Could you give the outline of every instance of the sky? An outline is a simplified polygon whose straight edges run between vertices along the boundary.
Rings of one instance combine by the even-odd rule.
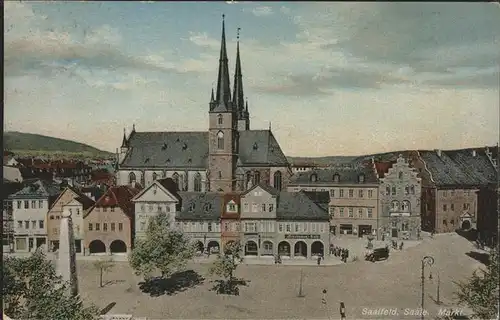
[[[230,72],[234,73],[237,28],[241,28],[240,45],[245,96],[248,100],[252,129],[272,129],[286,156],[356,155],[410,149],[446,149],[493,145],[499,140],[499,117],[500,5],[494,3],[294,2],[36,2],[5,1],[4,9],[4,130],[35,133],[79,141],[113,153],[120,146],[124,128],[129,132],[134,123],[137,131],[203,131],[208,129],[208,110],[211,90],[216,84],[220,44],[222,13],[225,17]]]

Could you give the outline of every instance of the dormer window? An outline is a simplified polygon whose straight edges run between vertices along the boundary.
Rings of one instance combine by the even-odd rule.
[[[219,114],[217,117],[218,125],[222,125],[223,123],[223,118],[222,114]]]
[[[155,183],[153,186],[153,194],[156,194],[157,192],[157,186]]]
[[[256,142],[253,144],[253,150],[257,150],[258,148],[258,146]]]
[[[237,211],[237,207],[234,201],[230,201],[227,206],[227,211],[230,212],[235,212]]]
[[[363,183],[365,181],[365,177],[364,174],[360,174],[358,178],[359,183]]]
[[[169,157],[166,161],[167,164],[170,164],[170,160]]]
[[[310,180],[312,182],[317,182],[317,174],[313,173],[312,175],[311,173]]]
[[[208,204],[205,204],[204,208],[204,212],[207,213],[209,213],[212,208],[211,204],[210,203],[206,203]]]
[[[155,171],[152,176],[153,181],[157,180],[157,174]]]
[[[167,149],[168,146],[165,142],[162,147],[162,149],[163,151]]]
[[[339,182],[340,178],[339,174],[337,172],[335,175],[334,173],[333,180],[335,182]]]
[[[194,211],[196,206],[195,207],[195,203],[190,203],[188,208],[189,212],[193,212]]]
[[[399,179],[402,180],[403,178],[403,172],[400,171],[398,174]]]

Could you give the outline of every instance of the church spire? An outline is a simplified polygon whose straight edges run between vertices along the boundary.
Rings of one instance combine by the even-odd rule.
[[[245,111],[244,100],[243,86],[242,77],[241,65],[240,54],[239,44],[240,32],[241,28],[237,28],[237,51],[235,71],[234,80],[233,103],[233,105],[236,109],[238,116],[238,120],[242,120],[244,116],[244,109]]]
[[[123,138],[121,147],[124,148],[128,147],[127,146],[126,130],[124,127],[124,129]]]
[[[230,110],[231,98],[229,77],[229,73],[227,53],[226,46],[224,14],[222,16],[222,32],[219,65],[217,85],[216,98],[217,105],[225,110]]]
[[[211,92],[211,97],[210,102],[214,102],[215,100],[214,95],[214,91],[213,86]]]

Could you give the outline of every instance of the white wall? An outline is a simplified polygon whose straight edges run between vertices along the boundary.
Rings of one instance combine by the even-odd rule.
[[[83,206],[75,200],[64,206],[62,207],[63,213],[63,215],[69,215],[71,212],[71,217],[73,225],[74,235],[75,239],[83,239],[84,233],[83,210]]]
[[[49,209],[48,206],[48,199],[13,199],[13,209],[14,231],[15,234],[42,235],[47,235],[47,214]],[[25,201],[28,201],[29,208],[25,209]],[[32,221],[36,221],[35,229],[33,228]],[[25,221],[29,221],[29,225],[26,229]],[[43,221],[43,226],[41,229],[39,221]],[[18,206],[18,201],[22,202],[20,208]],[[22,221],[22,226],[19,226],[18,221]]]

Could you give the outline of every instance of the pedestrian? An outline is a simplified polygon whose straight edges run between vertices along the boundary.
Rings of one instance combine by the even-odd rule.
[[[346,319],[346,315],[345,306],[344,302],[340,302],[340,311],[339,309],[341,317],[342,320]]]
[[[347,248],[346,251],[345,261],[346,263],[349,256],[349,251]]]
[[[404,242],[402,241],[399,247],[399,250],[403,250]]]
[[[317,257],[317,265],[319,266],[321,262],[321,257],[319,254]]]

